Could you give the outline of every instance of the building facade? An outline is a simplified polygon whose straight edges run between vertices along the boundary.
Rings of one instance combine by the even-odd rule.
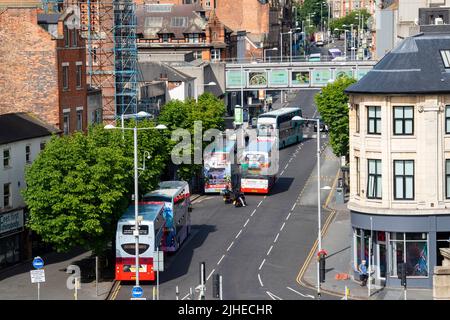
[[[227,59],[230,51],[229,49],[231,30],[224,25],[217,17],[214,11],[207,12],[199,5],[148,4],[137,7],[138,26],[137,35],[139,55],[143,53],[148,54],[171,50],[175,51],[184,50],[194,51],[195,58],[215,62]]]
[[[5,8],[0,16],[0,38],[2,42],[0,49],[0,70],[0,114],[15,112],[31,112],[44,121],[62,130],[67,134],[76,131],[86,130],[87,120],[87,97],[85,60],[86,54],[83,40],[76,29],[67,30],[65,23],[70,17],[70,13],[51,15],[40,15],[37,8],[31,8],[9,6]]]
[[[11,113],[0,116],[0,227],[0,269],[17,263],[32,256],[32,247],[30,233],[25,227],[27,216],[27,209],[20,192],[26,187],[24,174],[26,167],[31,164],[53,134],[57,133],[58,131],[29,114],[23,113]]]
[[[408,38],[384,57],[366,76],[346,90],[350,97],[350,198],[348,206],[351,212],[353,261],[355,270],[362,260],[370,261],[374,272],[375,283],[390,286],[400,286],[399,271],[402,264],[406,263],[408,287],[432,288],[434,266],[441,264],[440,247],[449,247],[450,233],[450,72],[450,34],[434,33],[430,32]]]

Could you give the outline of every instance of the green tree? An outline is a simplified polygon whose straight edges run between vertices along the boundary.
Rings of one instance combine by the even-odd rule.
[[[364,24],[363,22],[363,27],[366,31],[367,29],[367,24],[368,18],[372,16],[371,15],[366,9],[363,9],[359,10],[355,10],[343,17],[338,19],[333,19],[330,23],[330,29],[334,34],[339,35],[343,32],[343,28],[344,29],[350,30],[350,25],[353,24],[354,26],[354,30],[356,30],[359,24],[359,21],[358,16],[362,17]],[[337,32],[333,30],[338,29]],[[346,27],[343,26],[345,25]]]
[[[108,242],[113,238],[116,227],[116,222],[127,206],[131,188],[132,174],[132,161],[125,153],[121,133],[115,130],[107,131],[97,127],[90,131],[88,135],[77,133],[70,136],[58,137],[54,136],[30,167],[26,171],[26,179],[27,187],[23,192],[24,199],[30,211],[28,227],[42,237],[43,241],[52,244],[57,251],[62,252],[67,251],[77,246],[82,246],[95,252],[100,255]]]
[[[135,124],[140,128],[145,130],[138,130],[137,136],[138,146],[138,167],[142,169],[145,161],[145,170],[139,170],[139,194],[142,195],[156,188],[162,173],[166,168],[167,163],[170,158],[170,149],[168,143],[169,137],[166,130],[148,129],[156,127],[154,121],[145,119],[141,119],[136,122],[133,119],[125,123],[126,128],[134,128]],[[125,152],[126,156],[134,161],[134,135],[132,130],[125,130],[124,135],[125,139],[124,142]]]
[[[347,76],[342,76],[332,83],[323,88],[321,92],[315,96],[315,102],[318,108],[318,110],[323,120],[329,126],[329,135],[330,143],[333,149],[334,154],[338,156],[347,156],[349,152],[349,136],[348,97],[345,93],[344,90],[351,85],[356,82],[356,80]]]
[[[321,24],[321,17],[323,21],[327,21],[328,13],[329,6],[327,5],[325,0],[306,0],[301,4],[297,4],[297,20],[301,26],[303,20],[306,28],[309,24],[309,17],[311,17],[311,25],[317,26]]]
[[[176,100],[170,102],[163,107],[159,119],[160,123],[164,124],[172,130],[179,128],[187,129],[193,138],[194,130],[194,123],[201,120],[203,131],[214,128],[224,131],[225,125],[224,117],[226,110],[224,103],[219,99],[210,93],[205,93],[198,97],[198,103],[194,99],[190,99],[184,102]],[[194,149],[194,145],[192,142],[191,154],[192,164],[182,164],[178,166],[178,174],[180,178],[188,181],[202,170],[202,165],[193,163]],[[178,143],[171,141],[166,143],[170,150]],[[203,143],[203,147],[207,145],[207,143]]]

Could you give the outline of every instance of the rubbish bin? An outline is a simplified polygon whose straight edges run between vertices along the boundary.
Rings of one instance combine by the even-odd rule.
[[[342,187],[337,187],[336,189],[335,196],[335,200],[336,204],[344,204],[344,191]]]

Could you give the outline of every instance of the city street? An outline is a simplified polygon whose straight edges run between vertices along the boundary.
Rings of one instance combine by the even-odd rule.
[[[179,252],[172,256],[166,256],[165,271],[160,274],[160,299],[176,299],[176,285],[179,289],[179,299],[188,299],[191,288],[194,294],[193,300],[199,297],[194,288],[199,285],[199,263],[206,262],[207,290],[206,295],[207,299],[212,299],[212,275],[217,272],[223,276],[223,299],[313,299],[315,293],[309,289],[300,287],[295,281],[317,237],[317,196],[315,163],[316,165],[316,141],[313,137],[298,145],[291,146],[280,151],[280,171],[278,181],[268,196],[247,195],[248,207],[238,208],[223,204],[221,196],[215,195],[205,195],[195,201],[192,216],[192,234]],[[313,103],[313,96],[318,91],[304,90],[298,92],[288,105],[301,106],[305,117],[318,116]],[[121,283],[112,295],[112,299],[129,299],[133,283]],[[143,284],[144,296],[151,300],[155,283]],[[332,178],[336,175],[337,167],[326,173]],[[322,210],[322,224],[326,219],[329,213]],[[308,134],[315,137],[312,128],[306,128]],[[322,203],[327,199],[327,192],[322,193]],[[309,200],[302,204],[300,200],[309,195]],[[331,186],[333,179],[329,179],[325,183]],[[327,139],[321,139],[323,145]],[[311,189],[309,193],[304,191]]]

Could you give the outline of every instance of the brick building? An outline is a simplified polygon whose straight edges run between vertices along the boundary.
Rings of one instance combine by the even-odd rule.
[[[233,31],[233,46],[238,47],[237,42],[244,41],[245,52],[240,53],[248,58],[262,58],[263,54],[263,48],[267,48],[278,47],[280,42],[280,33],[289,31],[293,24],[292,7],[294,1],[288,0],[183,0],[143,0],[147,3],[174,4],[179,4],[196,3],[202,5],[205,11],[214,10],[219,20]],[[242,33],[244,30],[247,35],[243,38],[238,36],[238,32]],[[289,45],[287,42],[282,45],[288,50]]]
[[[200,5],[172,5],[150,4],[143,6],[138,6],[137,12],[138,24],[137,30],[139,55],[149,55],[164,51],[173,50],[193,51],[196,58],[214,62],[226,59],[230,51],[229,49],[230,37],[232,31],[223,24],[217,17],[214,11],[207,13]]]
[[[69,30],[63,26],[65,21],[70,18],[70,14],[66,13],[60,16],[38,14],[39,9],[35,7],[20,7],[9,5],[0,10],[0,40],[2,44],[0,48],[0,107],[0,114],[15,112],[29,112],[66,133],[70,133],[79,130],[85,130],[87,122],[87,94],[85,70],[86,56],[84,42],[80,35],[78,30]]]

